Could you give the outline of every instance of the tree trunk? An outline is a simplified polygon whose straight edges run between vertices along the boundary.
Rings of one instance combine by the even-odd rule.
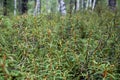
[[[89,0],[89,7],[92,7],[92,0]]]
[[[108,4],[111,10],[115,10],[116,8],[116,0],[108,0]]]
[[[70,0],[70,4],[69,2],[70,6],[70,14],[72,14],[74,6],[74,0]]]
[[[18,6],[17,6],[19,14],[22,14],[22,4],[21,0],[17,0],[18,2]]]
[[[66,8],[64,0],[58,0],[59,6],[59,10],[62,15],[66,15]]]
[[[17,4],[17,0],[14,0],[14,16],[16,16]]]
[[[92,9],[93,11],[94,9],[96,4],[96,0],[93,0]]]
[[[35,2],[36,6],[35,7],[34,14],[35,16],[40,14],[40,12],[41,8],[40,10],[41,6],[40,7],[41,3],[40,1],[42,0],[36,0]]]
[[[6,16],[7,14],[7,0],[4,0],[3,3],[3,15]]]
[[[80,3],[79,5],[80,1],[79,0],[75,0],[75,11],[78,11],[79,9],[79,7]]]
[[[27,5],[28,1],[29,0],[22,0],[22,14],[26,13],[28,9]]]
[[[85,1],[83,0],[80,1],[81,5],[81,8],[84,9],[85,7]]]
[[[86,11],[88,9],[89,5],[89,0],[87,0],[86,3]]]
[[[76,7],[76,11],[78,11],[80,7],[80,0],[75,1],[77,2]]]

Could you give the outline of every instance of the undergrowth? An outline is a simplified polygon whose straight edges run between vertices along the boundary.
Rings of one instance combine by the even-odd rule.
[[[118,80],[120,77],[120,62],[119,64],[120,56],[120,21],[120,17],[119,13],[114,14],[116,13],[108,12],[106,11],[105,13],[101,13],[101,15],[97,15],[96,13],[92,12],[86,12],[73,14],[72,16],[66,15],[68,16],[60,16],[55,14],[43,15],[42,14],[39,16],[35,17],[27,15],[13,17],[11,18],[7,18],[3,16],[0,16],[0,80]]]

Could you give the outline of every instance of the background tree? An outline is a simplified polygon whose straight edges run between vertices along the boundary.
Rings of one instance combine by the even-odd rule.
[[[34,15],[36,15],[40,14],[41,6],[41,0],[35,0],[35,3],[36,7],[35,5]]]
[[[81,10],[81,11],[84,10],[88,11],[89,10],[93,10],[98,7],[96,6],[99,5],[100,10],[101,8],[105,9],[103,8],[108,7],[113,10],[116,10],[116,7],[119,11],[120,7],[120,0],[60,0],[62,3],[66,3],[64,7],[65,7],[66,10],[63,11],[67,12],[67,10],[70,14],[76,11]],[[36,6],[39,1],[35,0],[0,0],[0,14],[4,15],[16,15],[18,11],[18,14],[23,14],[27,12],[29,13],[27,14],[34,14],[36,12],[35,9]],[[59,0],[41,0],[40,1],[40,4],[43,4],[42,6],[40,5],[40,13],[48,14],[50,13],[59,12],[61,7],[60,6]],[[100,1],[100,5],[98,4]],[[34,4],[35,3],[37,4]],[[14,11],[14,14],[13,13]]]
[[[74,0],[70,0],[69,6],[70,4],[70,11],[69,9],[70,13],[71,14],[72,14],[74,7]]]
[[[81,9],[84,9],[85,7],[85,0],[80,0],[80,5]]]
[[[75,0],[75,10],[78,11],[80,7],[80,0]]]
[[[59,6],[59,10],[62,15],[66,15],[66,8],[64,0],[58,0]]]
[[[96,0],[93,0],[92,9],[93,11],[94,9],[96,4]]]
[[[116,0],[108,0],[108,4],[110,8],[110,9],[115,10],[116,8]]]
[[[17,10],[16,12],[17,8],[17,0],[14,0],[14,15],[16,15],[16,14]]]
[[[7,14],[7,0],[4,0],[3,3],[3,15],[6,16]]]
[[[28,9],[27,5],[28,1],[29,0],[22,0],[22,14],[26,13]]]
[[[18,3],[17,6],[19,14],[22,14],[22,0],[17,0]]]

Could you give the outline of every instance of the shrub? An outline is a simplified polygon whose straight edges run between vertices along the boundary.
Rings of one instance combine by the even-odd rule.
[[[96,13],[85,12],[83,13],[77,13],[70,17],[69,15],[62,17],[58,15],[54,14],[55,15],[49,14],[51,15],[42,15],[35,17],[26,15],[14,17],[12,18],[13,19],[4,17],[0,18],[0,62],[0,79],[2,80],[7,79],[14,80],[12,79],[19,80],[29,79],[32,80],[44,80],[42,79],[49,80],[80,80],[84,79],[97,80],[97,79],[116,80],[120,77],[119,73],[120,71],[118,70],[120,66],[119,64],[120,48],[120,38],[119,36],[120,32],[120,28],[114,23],[119,23],[120,19],[115,16],[119,16],[119,14],[110,13],[106,12],[100,15],[99,17]]]

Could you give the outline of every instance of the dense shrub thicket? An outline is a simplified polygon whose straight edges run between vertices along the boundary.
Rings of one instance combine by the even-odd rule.
[[[71,16],[68,16],[70,15],[60,17],[59,15],[53,14],[46,15],[42,15],[35,17],[26,15],[13,17],[14,18],[8,18],[1,16],[0,17],[0,80],[118,80],[120,76],[120,67],[119,63],[120,57],[120,21],[120,17],[119,13],[111,13],[107,11],[98,16],[97,14],[93,12],[89,12],[77,13]]]

